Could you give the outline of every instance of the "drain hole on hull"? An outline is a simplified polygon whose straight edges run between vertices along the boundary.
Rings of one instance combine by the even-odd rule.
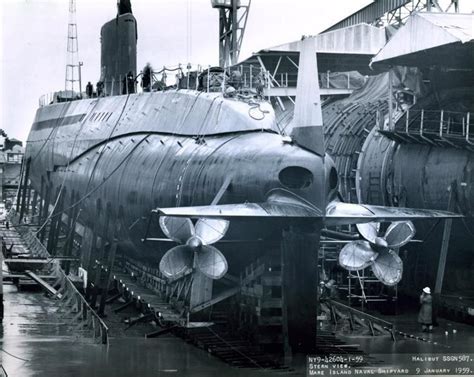
[[[288,188],[293,189],[303,189],[308,187],[312,184],[313,180],[313,175],[308,169],[301,167],[295,166],[287,167],[280,171],[279,176],[279,180],[282,184]]]

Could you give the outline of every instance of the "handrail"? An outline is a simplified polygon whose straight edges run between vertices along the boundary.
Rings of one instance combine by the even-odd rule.
[[[472,131],[470,128],[470,112],[466,112],[438,110],[432,110],[418,109],[420,110],[407,109],[405,113],[405,123],[401,126],[399,125],[395,131],[401,131],[402,126],[405,134],[418,136],[425,139],[425,136],[436,136],[444,141],[449,142],[446,138],[452,137],[465,139],[467,143],[472,145]]]

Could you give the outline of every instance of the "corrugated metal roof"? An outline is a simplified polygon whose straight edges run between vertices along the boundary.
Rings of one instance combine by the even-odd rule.
[[[357,25],[344,28],[320,34],[313,37],[316,45],[316,51],[319,53],[350,54],[374,55],[386,44],[386,39],[384,29],[379,28],[363,23]],[[296,52],[300,52],[300,45],[301,41],[296,41],[265,49],[273,51]]]
[[[373,0],[372,3],[362,8],[358,11],[349,16],[333,25],[324,31],[325,32],[334,30],[349,26],[355,25],[361,23],[372,23],[374,22],[388,12],[392,11],[401,7],[402,6],[411,2],[411,0]]]
[[[474,32],[474,14],[447,13],[414,13],[407,22],[392,38],[386,45],[372,60],[372,64],[376,65],[380,63],[421,66],[432,65],[436,64],[450,66],[468,67],[472,68]]]

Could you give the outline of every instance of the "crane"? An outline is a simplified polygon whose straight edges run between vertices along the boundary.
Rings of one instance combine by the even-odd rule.
[[[238,60],[240,52],[249,12],[251,0],[211,0],[212,7],[219,10],[219,66],[223,68],[236,64]]]

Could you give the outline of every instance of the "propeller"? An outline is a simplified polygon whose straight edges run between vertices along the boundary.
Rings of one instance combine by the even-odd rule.
[[[383,284],[391,286],[396,284],[401,280],[403,269],[403,262],[393,249],[401,247],[410,241],[415,236],[415,227],[411,221],[403,221],[399,222],[393,222],[388,228],[383,237],[379,236],[380,223],[371,223],[357,224],[356,227],[364,240],[353,241],[344,246],[339,255],[339,264],[344,268],[350,271],[358,271],[370,266],[374,274]]]
[[[228,267],[226,259],[222,253],[216,248],[210,245],[221,239],[225,234],[229,226],[229,221],[218,219],[208,219],[201,218],[194,225],[189,218],[163,216],[159,218],[159,223],[162,230],[167,237],[180,244],[168,250],[162,258],[159,266],[162,273],[170,279],[177,276],[194,266],[200,270],[203,274],[213,279],[219,279],[223,277],[227,271]]]

